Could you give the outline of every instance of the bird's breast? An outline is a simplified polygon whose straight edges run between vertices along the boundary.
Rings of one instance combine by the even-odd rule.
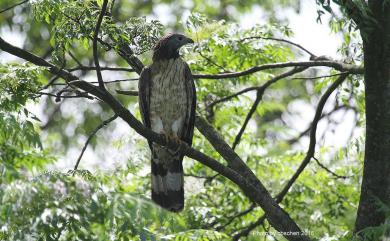
[[[151,83],[150,100],[150,107],[151,115],[158,116],[162,121],[164,127],[171,127],[175,121],[185,116],[187,105],[187,99],[185,85],[185,77],[184,73],[185,63],[179,58],[165,61],[160,63],[159,70],[153,74]]]

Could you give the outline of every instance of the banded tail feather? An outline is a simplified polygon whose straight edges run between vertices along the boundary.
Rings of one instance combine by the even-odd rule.
[[[180,212],[184,207],[184,182],[182,162],[183,157],[179,157],[174,155],[167,155],[167,153],[164,155],[158,155],[155,152],[152,157],[151,164],[151,169],[152,173],[151,178],[152,200],[158,204],[162,207],[170,211],[176,212]]]

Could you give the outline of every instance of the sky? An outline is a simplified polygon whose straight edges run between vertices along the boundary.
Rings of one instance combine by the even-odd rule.
[[[303,0],[301,4],[301,11],[298,13],[291,9],[278,11],[279,17],[288,19],[290,27],[295,34],[290,40],[300,44],[318,56],[325,55],[337,59],[337,49],[341,44],[341,37],[333,34],[328,26],[326,17],[323,18],[323,24],[316,23],[317,13],[317,7],[314,0]],[[141,137],[137,135],[121,120],[116,120],[116,129],[102,130],[97,134],[97,138],[104,135],[106,138],[110,148],[105,148],[106,152],[105,154],[108,158],[102,163],[92,148],[87,148],[82,160],[81,168],[108,170],[126,164],[128,159],[135,156],[140,155],[138,151],[140,143],[146,144]],[[328,134],[325,145],[343,146],[346,142],[350,128],[354,118],[351,112],[344,115],[336,115],[336,119],[340,119],[340,123],[338,128]],[[299,102],[293,104],[290,108],[300,110],[304,110],[300,118],[291,120],[292,125],[298,130],[304,130],[312,119],[314,115],[314,109],[309,105]],[[71,149],[66,156],[59,157],[60,161],[53,166],[54,169],[69,169],[73,168],[74,164],[87,137],[77,139],[80,149]],[[240,23],[242,27],[249,28],[255,25],[264,22],[264,15],[262,10],[258,7],[254,7],[252,11],[242,17]],[[22,47],[24,38],[23,34],[7,29],[1,29],[0,33],[3,38],[17,46]],[[45,120],[40,105],[30,105],[30,110],[43,120]],[[158,16],[168,16],[167,12],[169,9],[165,6],[161,6],[154,10]],[[69,115],[75,115],[77,120],[78,111],[73,108],[69,105],[65,104],[60,108],[66,109]],[[0,53],[0,61],[3,63],[12,60],[17,58],[4,53]],[[318,135],[320,137],[327,127],[325,123],[320,122],[318,130]],[[93,108],[90,103],[86,102],[79,108]],[[303,138],[300,147],[305,147],[308,143],[308,139]],[[169,17],[159,18],[162,23],[170,21]],[[135,109],[131,110],[134,114]]]

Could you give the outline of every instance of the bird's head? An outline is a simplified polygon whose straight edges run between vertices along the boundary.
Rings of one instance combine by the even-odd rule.
[[[175,58],[179,57],[179,49],[183,46],[187,44],[194,43],[194,41],[190,38],[189,38],[182,34],[172,33],[170,33],[162,38],[158,41],[154,48],[153,59],[153,61],[157,61],[159,60]]]

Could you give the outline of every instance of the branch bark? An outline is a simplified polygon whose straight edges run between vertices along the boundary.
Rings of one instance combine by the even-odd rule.
[[[108,2],[108,0],[104,0],[103,2],[102,9],[99,15],[95,29],[93,39],[93,56],[96,69],[97,79],[98,79],[99,87],[103,90],[105,90],[104,82],[102,77],[98,55],[97,46],[98,38],[100,27],[102,23],[103,18],[105,14]]]

